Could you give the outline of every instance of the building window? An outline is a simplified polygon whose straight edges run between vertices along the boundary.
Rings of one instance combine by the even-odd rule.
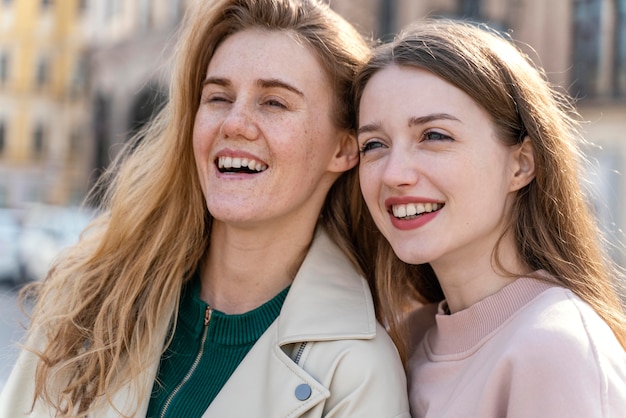
[[[481,0],[459,0],[459,9],[461,17],[473,20],[479,20],[481,17]]]
[[[38,123],[35,128],[33,132],[33,156],[38,159],[42,157],[44,152],[45,142],[45,131],[44,126],[40,123]]]
[[[69,153],[71,158],[76,158],[80,157],[82,150],[82,131],[78,128],[74,128],[70,134],[69,143]]]
[[[8,81],[9,77],[9,60],[10,62],[9,54],[6,52],[0,52],[0,84],[3,84]]]
[[[2,5],[6,7],[8,7],[12,5],[13,0],[2,0]]]
[[[168,99],[166,90],[156,83],[151,82],[138,94],[132,104],[129,123],[129,133],[131,137],[142,130],[164,107]]]
[[[378,16],[379,26],[379,38],[384,41],[388,41],[392,39],[394,34],[397,29],[397,23],[395,19],[396,13],[397,5],[395,0],[382,0],[379,4]]]
[[[572,94],[577,97],[583,98],[596,96],[597,91],[597,83],[599,66],[600,36],[600,22],[601,0],[575,0],[574,5],[574,18],[573,67]]]
[[[36,72],[36,83],[37,87],[43,87],[47,84],[49,76],[49,61],[45,58],[40,58],[37,63]]]
[[[0,187],[0,207],[4,207],[8,206],[9,202],[8,198],[9,196],[8,191],[8,187],[4,185],[3,185],[1,186]]]
[[[607,1],[603,0],[574,0],[574,14],[572,87],[571,94],[580,98],[626,98],[626,0]]]
[[[84,92],[87,84],[88,66],[88,58],[86,53],[81,53],[78,57],[74,65],[74,69],[71,81],[70,90],[70,94],[72,97],[76,97]]]
[[[86,12],[88,5],[88,1],[86,0],[78,0],[78,10],[79,14],[83,14]]]
[[[44,11],[53,5],[53,0],[41,0],[41,7]]]
[[[617,7],[615,33],[616,40],[615,44],[616,52],[615,50],[614,73],[614,90],[618,96],[623,98],[626,97],[626,0],[617,0]]]
[[[110,162],[109,157],[110,141],[113,135],[111,135],[112,120],[111,116],[113,112],[112,100],[110,96],[101,92],[97,92],[92,105],[93,112],[92,117],[93,122],[94,156],[94,176],[90,182],[93,186],[95,180],[103,173]],[[94,195],[94,204],[98,204],[103,197],[101,188]]]
[[[1,120],[0,121],[0,156],[2,156],[5,150],[6,144],[6,132],[7,130],[5,121]]]

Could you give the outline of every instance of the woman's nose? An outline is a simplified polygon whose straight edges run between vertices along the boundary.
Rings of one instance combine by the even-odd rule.
[[[400,149],[393,149],[388,158],[385,165],[382,177],[382,181],[387,187],[394,188],[400,188],[412,186],[418,182],[420,176],[415,157],[411,153],[406,150]]]
[[[235,101],[230,107],[224,118],[222,125],[222,133],[229,138],[242,138],[248,140],[256,140],[259,134],[259,131],[253,105],[240,101]]]

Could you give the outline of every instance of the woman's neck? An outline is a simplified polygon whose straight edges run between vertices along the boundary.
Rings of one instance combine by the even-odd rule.
[[[450,312],[454,313],[463,310],[496,293],[519,277],[533,271],[521,259],[512,241],[504,239],[500,243],[498,255],[500,265],[496,264],[492,256],[492,251],[484,251],[480,254],[475,254],[471,257],[462,261],[447,259],[431,265],[436,274],[446,299]]]
[[[211,244],[206,258],[201,270],[201,299],[216,309],[229,314],[240,314],[256,308],[271,299],[292,282],[307,252],[313,237],[314,230],[280,231],[268,229],[237,229],[215,221],[211,233]]]

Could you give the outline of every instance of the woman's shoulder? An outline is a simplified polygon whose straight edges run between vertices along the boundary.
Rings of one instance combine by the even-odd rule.
[[[549,403],[553,406],[558,405],[580,406],[581,416],[593,410],[613,411],[622,410],[626,403],[626,393],[623,389],[626,385],[626,353],[607,323],[585,302],[569,290],[561,287],[554,287],[544,291],[516,315],[497,338],[501,353],[497,355],[500,372],[514,380],[520,393],[540,399],[546,400],[545,393],[552,393]]]
[[[514,317],[508,327],[508,345],[520,353],[524,353],[524,357],[535,364],[544,363],[546,367],[554,367],[560,364],[585,362],[590,367],[604,365],[618,367],[626,372],[626,353],[609,326],[592,307],[568,289],[560,287],[552,287],[541,293]]]
[[[519,321],[526,324],[528,328],[536,332],[545,332],[550,335],[556,336],[575,336],[586,338],[607,334],[614,335],[607,324],[593,308],[570,290],[565,288],[556,286],[545,290],[518,312]]]

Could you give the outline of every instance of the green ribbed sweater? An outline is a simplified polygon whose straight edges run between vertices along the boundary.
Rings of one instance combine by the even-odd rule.
[[[183,288],[177,325],[170,345],[161,357],[157,379],[153,387],[147,417],[201,417],[234,371],[255,343],[279,314],[289,288],[285,289],[271,300],[256,309],[242,315],[227,315],[218,311],[211,310],[209,323],[205,326],[205,317],[210,307],[199,298],[200,280],[196,278]]]

